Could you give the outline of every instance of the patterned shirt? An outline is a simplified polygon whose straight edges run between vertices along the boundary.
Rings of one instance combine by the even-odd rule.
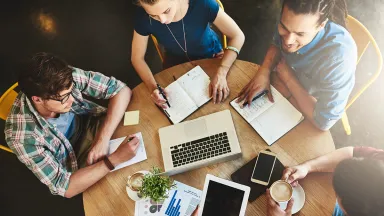
[[[6,142],[16,155],[20,161],[26,165],[36,176],[41,182],[48,186],[52,194],[63,196],[68,188],[71,173],[77,171],[78,167],[75,153],[71,144],[64,134],[40,115],[35,109],[31,102],[25,94],[20,92],[15,101],[12,107],[5,124],[5,134]],[[98,99],[109,99],[118,93],[126,85],[113,77],[107,77],[100,73],[81,70],[73,67],[73,72],[74,88],[72,92],[74,99],[71,109],[71,111],[77,115],[89,114],[95,116],[105,113],[105,108],[83,98],[82,94]]]

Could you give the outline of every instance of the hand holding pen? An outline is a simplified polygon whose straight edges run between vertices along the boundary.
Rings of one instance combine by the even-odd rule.
[[[151,95],[152,100],[159,106],[165,109],[169,107],[170,107],[170,105],[167,99],[167,95],[168,95],[166,90],[160,87],[161,86],[157,84],[157,88],[153,90],[153,91]]]

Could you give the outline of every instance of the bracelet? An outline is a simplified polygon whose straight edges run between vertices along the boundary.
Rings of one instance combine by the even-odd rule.
[[[224,49],[229,50],[231,50],[237,53],[237,55],[239,55],[239,51],[236,47],[230,46],[228,46]]]
[[[114,170],[115,168],[108,158],[109,157],[104,157],[103,162],[104,160],[104,162],[108,168],[110,170]]]

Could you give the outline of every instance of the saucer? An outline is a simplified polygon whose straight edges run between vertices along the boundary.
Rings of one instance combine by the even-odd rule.
[[[127,179],[126,191],[128,195],[128,197],[134,201],[138,201],[142,199],[142,197],[139,197],[139,196],[137,191],[133,191],[128,185],[128,181]],[[135,173],[143,173],[144,175],[149,173],[151,172],[147,171],[141,170],[143,171],[139,171]]]
[[[293,195],[292,195],[294,199],[294,203],[292,209],[292,214],[294,214],[300,211],[303,207],[305,203],[305,193],[302,187],[299,184],[295,187],[293,187]],[[280,208],[284,210],[285,210],[287,205],[285,204],[280,204]]]

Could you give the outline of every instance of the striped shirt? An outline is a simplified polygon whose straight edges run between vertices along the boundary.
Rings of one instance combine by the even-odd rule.
[[[41,182],[48,186],[52,194],[63,196],[68,188],[71,173],[77,171],[78,167],[75,153],[71,144],[64,134],[45,119],[38,113],[26,95],[21,91],[14,102],[5,124],[5,138],[7,143],[21,162],[25,164],[36,176]],[[86,71],[73,67],[73,72],[74,88],[72,92],[74,100],[70,111],[78,115],[82,115],[87,114],[97,116],[107,112],[105,108],[83,98],[83,94],[98,99],[107,99],[111,98],[119,92],[126,85],[113,77],[107,77],[100,73],[96,72]]]

